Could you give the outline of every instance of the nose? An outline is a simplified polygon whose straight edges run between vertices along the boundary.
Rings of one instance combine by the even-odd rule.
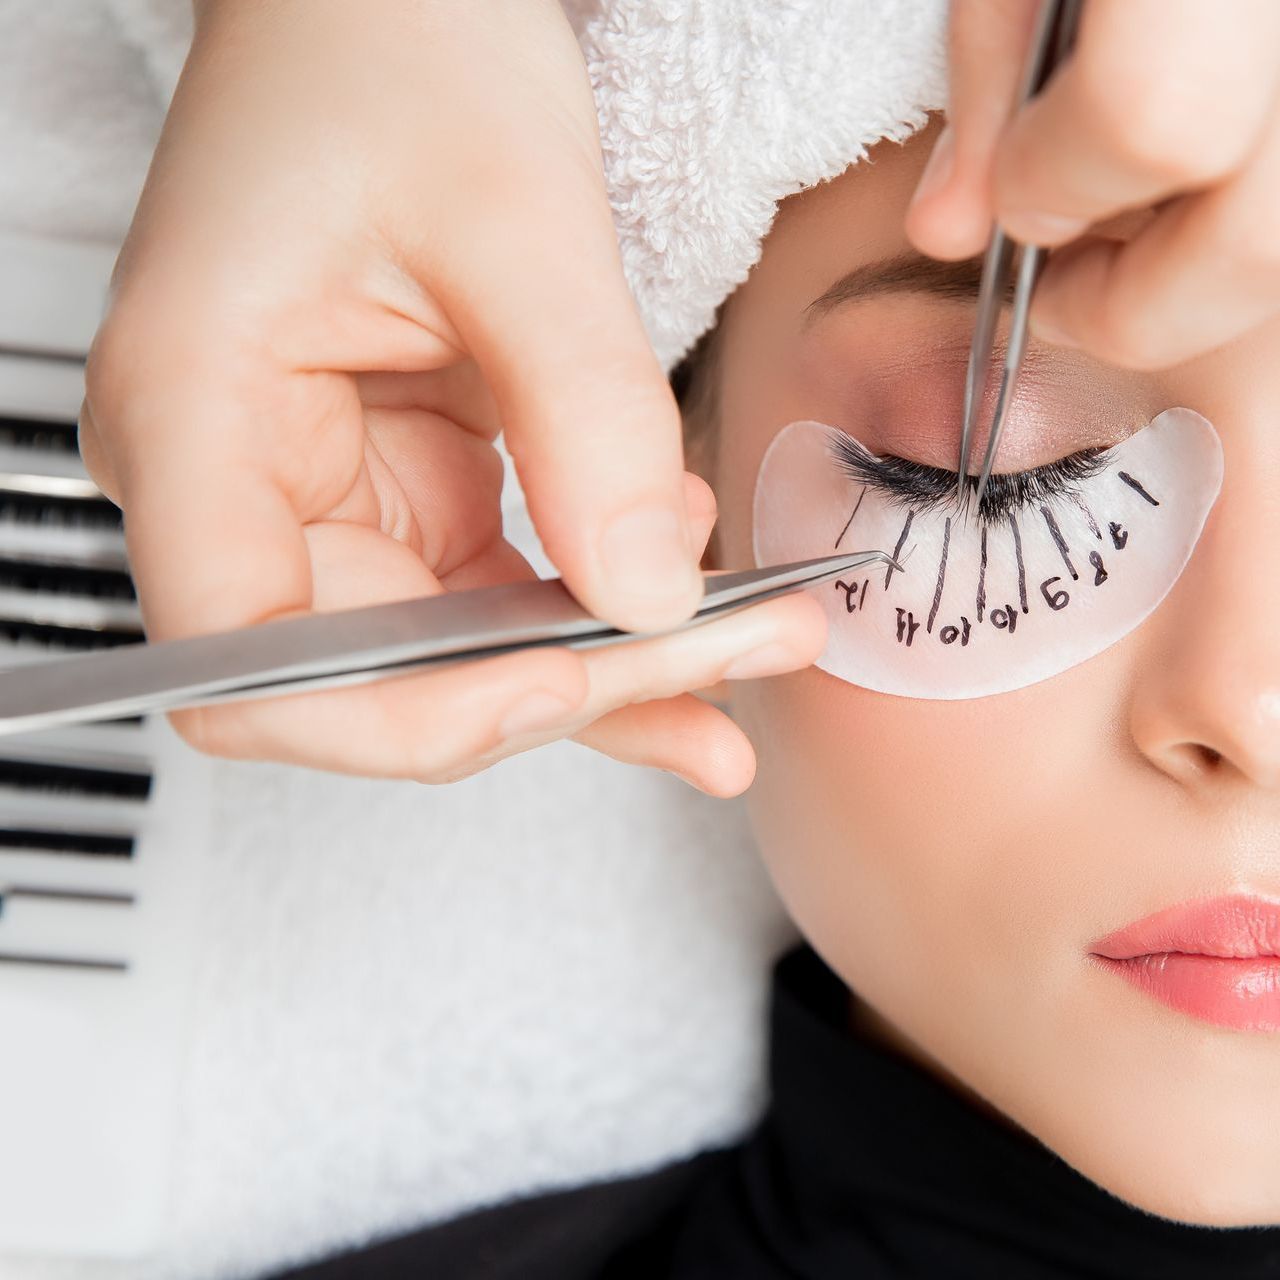
[[[1226,455],[1224,486],[1191,560],[1170,596],[1147,625],[1156,628],[1133,692],[1129,722],[1133,740],[1150,762],[1189,790],[1207,794],[1242,785],[1280,792],[1280,498],[1280,449],[1271,443],[1275,422],[1220,427]]]

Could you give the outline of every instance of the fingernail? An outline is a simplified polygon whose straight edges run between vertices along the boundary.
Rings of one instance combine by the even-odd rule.
[[[623,512],[608,523],[601,536],[599,550],[602,567],[617,589],[648,604],[689,595],[696,569],[678,517],[669,507],[641,506]]]
[[[521,734],[546,729],[565,722],[574,710],[574,705],[558,694],[545,690],[534,690],[523,695],[506,713],[499,724],[499,734],[504,739]]]
[[[722,679],[748,679],[783,673],[797,669],[798,665],[793,651],[779,642],[768,642],[736,658],[724,669]]]
[[[912,198],[912,205],[928,198],[941,189],[949,182],[954,170],[955,160],[954,134],[951,125],[946,125],[938,136],[931,154],[918,182],[916,190]]]
[[[1089,220],[1048,214],[1029,210],[1003,214],[1001,221],[1012,236],[1023,243],[1053,245],[1075,239],[1090,226]]]

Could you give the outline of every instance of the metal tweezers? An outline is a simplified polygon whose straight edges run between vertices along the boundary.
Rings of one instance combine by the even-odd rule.
[[[619,630],[588,614],[558,578],[509,584],[367,607],[274,620],[238,630],[153,643],[131,643],[95,653],[29,663],[0,672],[0,735],[151,712],[363,683],[434,667],[547,645],[584,648],[644,638],[643,634]],[[704,597],[694,615],[674,632],[765,600],[820,583],[874,563],[902,566],[886,552],[871,550],[761,568],[705,576]]]
[[[964,502],[972,440],[978,411],[987,390],[994,339],[1013,266],[1015,250],[1020,249],[1002,374],[973,505],[980,507],[1012,400],[1026,345],[1028,315],[1033,292],[1045,264],[1047,250],[1036,245],[1019,246],[996,225],[987,248],[979,288],[976,325],[968,364],[964,396],[964,413],[958,468],[957,499]],[[1081,0],[1043,0],[1031,42],[1015,110],[1039,92],[1071,48],[1078,24]]]

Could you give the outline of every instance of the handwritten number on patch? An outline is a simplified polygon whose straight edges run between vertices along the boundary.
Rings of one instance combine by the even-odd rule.
[[[841,580],[836,581],[835,588],[845,592],[846,613],[851,613],[861,609],[864,602],[869,579],[864,579],[860,585],[856,583],[848,584]]]
[[[1040,588],[1041,595],[1052,610],[1059,611],[1069,605],[1070,597],[1067,591],[1063,590],[1051,591],[1050,589],[1054,583],[1061,581],[1061,576],[1054,576],[1041,583]]]

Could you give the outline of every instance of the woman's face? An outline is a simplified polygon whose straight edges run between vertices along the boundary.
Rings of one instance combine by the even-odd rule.
[[[1170,406],[1191,407],[1215,424],[1226,457],[1224,486],[1181,578],[1147,620],[1097,657],[1017,691],[951,702],[872,693],[818,669],[734,686],[732,708],[756,744],[760,769],[748,797],[762,850],[790,913],[818,951],[860,996],[857,1016],[877,1034],[1033,1134],[1087,1176],[1129,1202],[1173,1219],[1220,1225],[1280,1222],[1280,1030],[1228,1028],[1170,1008],[1096,960],[1090,946],[1121,926],[1187,900],[1240,893],[1280,899],[1280,324],[1160,375],[1121,373],[1070,351],[1033,346],[997,470],[1023,470],[1091,446],[1112,445]],[[817,313],[805,309],[849,271],[910,254],[901,218],[931,140],[926,133],[903,147],[888,143],[841,178],[785,201],[758,266],[726,308],[719,337],[717,436],[707,468],[720,500],[717,558],[728,567],[753,563],[752,496],[765,448],[787,423],[811,418],[851,433],[871,450],[954,469],[965,366],[974,319],[971,272],[939,284],[901,269],[890,282]]]

